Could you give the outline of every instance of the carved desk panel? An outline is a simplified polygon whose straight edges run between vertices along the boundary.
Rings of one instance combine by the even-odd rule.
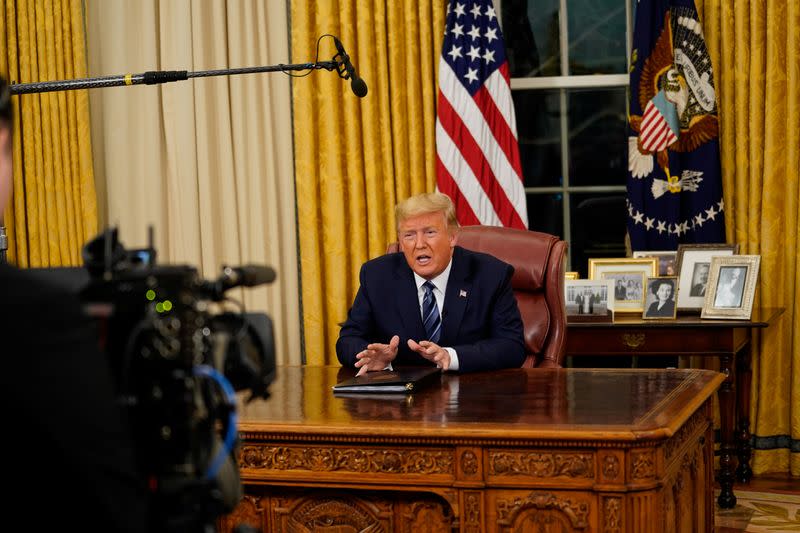
[[[328,367],[280,367],[269,399],[239,406],[241,442],[238,456],[245,497],[234,512],[220,520],[220,531],[228,531],[245,522],[265,532],[357,531],[448,532],[682,532],[713,531],[713,455],[711,398],[725,376],[706,370],[631,370],[521,369],[463,375],[443,374],[441,381],[410,396],[333,396],[330,387],[351,371]]]

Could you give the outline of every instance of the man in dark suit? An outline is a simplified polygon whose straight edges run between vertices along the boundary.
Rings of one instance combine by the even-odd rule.
[[[147,528],[146,486],[138,479],[133,443],[116,402],[110,368],[98,349],[98,338],[76,295],[36,280],[24,271],[0,262],[0,348],[3,364],[0,380],[0,394],[5,431],[0,450],[4,458],[3,481],[7,488],[3,506],[17,516],[25,530],[82,530],[142,532]],[[10,93],[5,81],[0,78],[0,218],[11,196],[12,160],[12,119]]]
[[[336,344],[337,355],[341,365],[358,367],[360,375],[368,371],[382,370],[392,365],[435,365],[445,370],[468,372],[521,366],[525,358],[522,321],[510,282],[514,267],[489,255],[470,251],[457,246],[458,226],[451,198],[439,193],[415,195],[397,205],[396,216],[400,253],[387,254],[366,262],[360,271],[360,286]],[[426,303],[426,281],[431,281],[435,306]]]

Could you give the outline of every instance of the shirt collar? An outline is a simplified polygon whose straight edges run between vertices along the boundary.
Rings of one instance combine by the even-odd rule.
[[[430,280],[433,285],[443,294],[445,294],[445,289],[448,282],[453,260],[452,256],[446,268],[438,275]],[[417,288],[420,289],[427,280],[418,275],[416,272],[413,272]]]

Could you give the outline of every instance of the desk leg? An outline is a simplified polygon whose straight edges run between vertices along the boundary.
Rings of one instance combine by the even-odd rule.
[[[735,450],[733,425],[735,404],[733,394],[733,369],[731,365],[733,358],[733,354],[720,356],[720,369],[726,376],[718,391],[720,410],[720,422],[721,430],[719,483],[721,490],[717,502],[722,509],[734,508],[737,500],[733,493],[734,474],[733,461],[733,454]]]
[[[737,431],[738,465],[736,471],[736,480],[747,484],[752,476],[752,470],[750,466],[751,455],[749,414],[750,410],[752,370],[751,361],[751,349],[749,343],[737,358],[736,369]]]

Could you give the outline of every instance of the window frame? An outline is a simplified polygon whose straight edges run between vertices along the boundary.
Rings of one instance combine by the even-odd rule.
[[[613,193],[626,192],[626,185],[574,186],[570,184],[569,164],[570,158],[568,137],[569,133],[568,124],[569,113],[568,104],[568,91],[574,89],[595,89],[625,87],[629,96],[629,74],[570,75],[568,71],[569,65],[569,39],[567,9],[568,0],[559,0],[559,47],[561,76],[511,78],[512,99],[514,91],[527,90],[559,90],[560,110],[561,170],[563,178],[561,186],[524,187],[526,198],[530,195],[543,195],[562,194],[562,215],[563,239],[571,243],[573,234],[570,215],[571,209],[571,194],[576,193]],[[626,64],[630,66],[630,58],[633,30],[633,0],[618,0],[625,3],[626,31]],[[567,259],[567,270],[578,270],[572,263],[572,255],[574,251],[571,246]],[[497,0],[498,11],[502,14],[503,0]]]

